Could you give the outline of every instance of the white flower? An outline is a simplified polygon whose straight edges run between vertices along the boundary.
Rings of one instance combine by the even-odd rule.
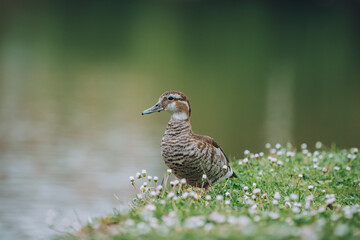
[[[146,172],[147,174],[146,170],[142,170],[142,176],[145,177],[146,177]]]
[[[279,192],[277,192],[274,194],[274,198],[278,200],[281,199],[281,196]]]
[[[358,148],[351,148],[350,150],[351,152],[356,154],[357,152],[358,154]]]
[[[297,207],[295,207],[291,210],[295,213],[299,213],[300,211],[301,210]]]
[[[293,200],[297,200],[298,199],[298,195],[294,193],[293,192],[290,196],[291,199]]]
[[[223,200],[223,196],[222,195],[218,195],[217,197],[216,195],[216,200],[221,201]]]
[[[206,181],[207,177],[206,174],[203,174],[202,177],[202,181]]]
[[[244,153],[246,155],[247,155],[251,152],[249,150],[245,150]]]
[[[327,204],[331,204],[335,202],[337,200],[334,198],[328,198],[330,199],[326,199],[325,202]]]
[[[261,217],[259,216],[255,216],[254,219],[255,222],[257,222],[261,220]],[[256,206],[256,205],[255,204],[255,206]]]
[[[155,175],[153,179],[156,184],[158,180],[158,179],[157,175],[156,177]]]
[[[297,202],[295,202],[294,205],[294,207],[301,207],[303,205],[301,203]]]
[[[254,158],[258,158],[259,156],[260,155],[256,153],[254,156],[256,157]]]
[[[152,176],[148,176],[148,181],[151,182],[152,178]]]
[[[334,170],[339,171],[341,169],[337,166],[334,166]]]
[[[225,200],[225,205],[230,205],[230,200]]]
[[[240,159],[238,162],[239,165],[242,165],[243,163]]]
[[[315,145],[316,148],[319,149],[322,147],[322,143],[319,141],[317,141]]]
[[[182,185],[186,184],[186,179],[184,178],[180,180],[180,182]]]
[[[156,188],[157,191],[160,191],[163,187],[160,185],[159,184]]]
[[[286,153],[286,156],[289,157],[295,156],[295,153],[294,152],[290,152],[290,151]]]
[[[309,202],[314,200],[314,196],[312,195],[310,195],[306,197],[306,201]]]
[[[304,149],[308,148],[307,147],[307,145],[308,144],[305,143],[301,144],[301,148]]]
[[[167,174],[170,175],[171,175],[172,171],[171,169],[167,169]]]
[[[246,190],[250,189],[246,186],[244,186],[243,190],[244,188],[244,191],[248,191]]]
[[[154,197],[158,194],[154,191],[151,191],[150,194],[153,198]]]
[[[156,206],[155,206],[151,204],[147,204],[144,208],[146,210],[152,211],[156,210]]]
[[[244,158],[243,160],[243,164],[244,162],[245,164],[248,163],[249,159],[248,161],[248,158]]]
[[[229,168],[225,165],[224,164],[222,168],[224,172]]]
[[[181,197],[182,199],[186,199],[188,196],[189,195],[188,192],[184,192]]]
[[[279,165],[283,165],[283,162],[279,160],[277,163]]]
[[[273,219],[277,219],[281,216],[279,214],[274,212],[270,212],[269,215],[270,218]]]
[[[345,169],[348,171],[352,170],[351,169],[351,167],[347,166]]]
[[[143,197],[144,196],[140,193],[138,193],[137,196],[138,199],[142,199]]]
[[[322,168],[323,173],[324,172],[327,172],[327,168],[323,167],[325,168]]]
[[[253,183],[252,186],[255,187],[256,187],[256,183]]]
[[[278,200],[275,200],[275,199],[271,202],[275,205],[279,204],[278,203]]]
[[[175,194],[174,192],[169,192],[167,196],[167,198],[171,199],[172,198],[176,195]]]
[[[209,201],[211,200],[211,196],[210,195],[206,195],[205,198],[208,202]]]
[[[271,154],[275,154],[276,153],[276,149],[271,149],[270,152]]]
[[[134,178],[135,177],[131,176],[129,178],[132,183],[134,182]]]
[[[209,220],[210,220],[217,223],[221,223],[225,222],[226,218],[225,216],[217,212],[214,212],[209,215]]]
[[[292,206],[290,202],[289,202],[285,202],[285,206],[288,206],[290,209]]]
[[[318,212],[321,213],[325,212],[326,208],[324,206],[320,206],[322,207],[319,207]]]
[[[309,185],[308,188],[308,190],[311,190],[309,191],[313,190],[314,187],[311,185]]]
[[[225,196],[229,197],[227,196],[230,196],[230,194],[231,193],[227,192],[226,191]]]
[[[253,194],[257,194],[255,195],[260,194],[261,190],[262,189],[256,188],[253,190]]]
[[[318,158],[313,158],[313,162],[318,162]]]
[[[259,154],[260,157],[263,157],[264,155],[263,151],[262,153],[261,151]]]
[[[257,197],[254,195],[251,196],[253,200],[254,199]]]
[[[141,178],[141,173],[137,172],[136,174],[136,178],[139,179]]]
[[[318,168],[318,165],[317,164],[313,164],[313,168]]]
[[[179,185],[179,180],[175,179],[177,180],[174,180],[173,182],[175,186]]]
[[[303,178],[303,175],[301,174],[298,175],[299,178]]]
[[[279,143],[278,142],[275,146],[276,149],[280,149],[281,148],[281,144]]]
[[[265,146],[265,148],[270,149],[271,148],[271,144],[270,143],[266,143]]]

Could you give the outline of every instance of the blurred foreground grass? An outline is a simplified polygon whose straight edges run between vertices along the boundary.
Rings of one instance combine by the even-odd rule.
[[[62,235],[59,239],[198,239],[236,239],[240,238],[255,239],[345,239],[360,239],[360,174],[358,149],[343,150],[324,148],[321,143],[317,143],[317,150],[311,153],[305,144],[301,145],[301,150],[297,151],[290,145],[283,147],[278,144],[273,148],[268,145],[269,153],[251,153],[245,150],[245,157],[231,164],[241,178],[235,179],[230,179],[216,185],[206,193],[199,189],[193,189],[185,186],[181,189],[182,182],[177,180],[167,181],[173,177],[168,171],[162,183],[155,181],[157,177],[148,176],[145,170],[130,180],[139,193],[129,205],[115,209],[113,214],[98,219],[90,220],[80,228],[66,235]]]

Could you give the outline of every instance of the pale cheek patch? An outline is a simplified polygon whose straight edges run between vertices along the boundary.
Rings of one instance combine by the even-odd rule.
[[[169,94],[168,97],[173,97],[175,99],[180,99],[183,97],[181,95],[177,94]]]
[[[172,112],[176,112],[177,110],[176,102],[173,102],[169,104],[168,105],[166,109],[167,111]]]

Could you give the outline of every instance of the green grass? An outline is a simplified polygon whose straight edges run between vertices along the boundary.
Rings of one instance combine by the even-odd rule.
[[[216,185],[205,194],[202,189],[193,189],[187,186],[181,189],[179,185],[171,187],[168,178],[174,177],[166,175],[162,185],[166,182],[167,187],[156,192],[156,186],[161,185],[142,176],[134,181],[134,187],[140,192],[145,191],[130,203],[128,208],[115,209],[113,213],[105,217],[96,219],[84,226],[80,231],[60,237],[64,239],[201,239],[308,239],[360,239],[360,171],[359,165],[360,158],[357,149],[346,150],[328,149],[324,148],[319,145],[317,151],[309,152],[304,145],[300,151],[296,152],[294,148],[289,146],[269,149],[269,153],[255,157],[252,153],[247,154],[248,163],[243,159],[231,162],[234,169],[238,175],[239,179],[228,179]],[[147,182],[147,187],[140,190],[142,183]],[[259,194],[253,194],[255,188],[261,189]],[[206,195],[211,196],[211,200],[206,200]],[[243,187],[248,187],[247,192]]]

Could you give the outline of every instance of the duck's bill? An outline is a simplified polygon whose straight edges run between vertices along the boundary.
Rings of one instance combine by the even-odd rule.
[[[159,112],[163,110],[164,110],[162,106],[158,103],[156,104],[152,107],[148,109],[146,109],[146,110],[142,112],[142,115],[146,114],[150,114],[155,112]]]

